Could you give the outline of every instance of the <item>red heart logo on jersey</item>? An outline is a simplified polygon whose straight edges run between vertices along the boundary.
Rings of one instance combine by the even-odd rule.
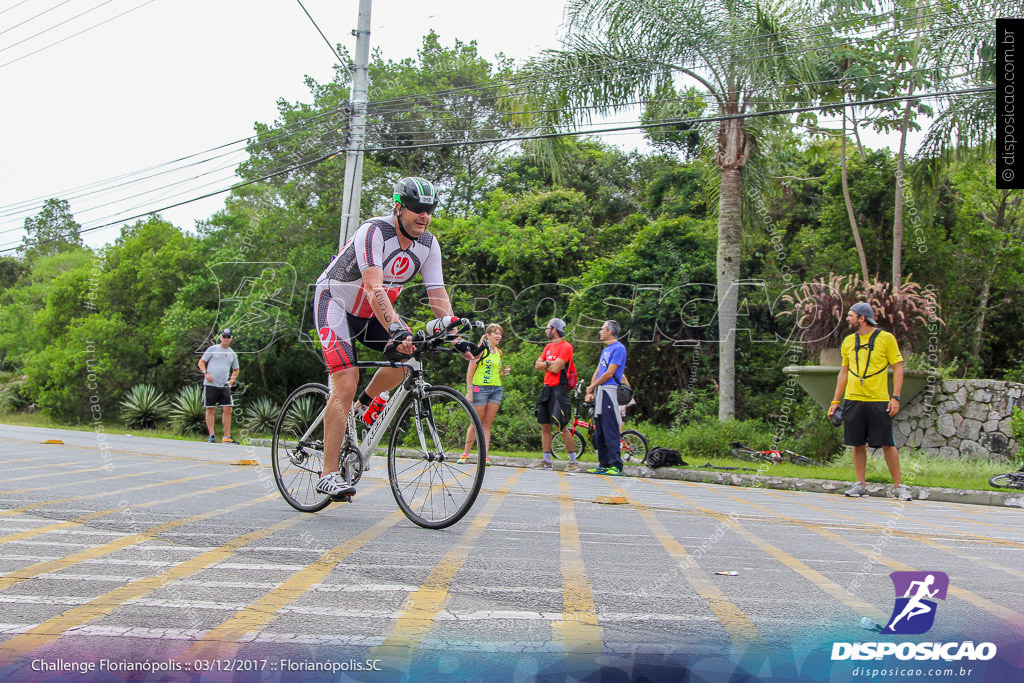
[[[392,263],[391,272],[392,276],[398,277],[405,273],[409,268],[411,264],[411,260],[407,257],[397,257]]]

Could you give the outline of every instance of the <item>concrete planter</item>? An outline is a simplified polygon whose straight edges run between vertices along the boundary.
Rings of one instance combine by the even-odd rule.
[[[798,383],[823,409],[827,410],[834,394],[840,367],[834,366],[818,365],[820,366],[788,366],[783,369],[784,373],[794,377]],[[926,371],[912,370],[905,370],[903,387],[901,394],[901,407],[906,407],[927,386],[930,373]],[[888,374],[890,395],[893,389],[893,371],[890,367]],[[858,381],[852,376],[849,381]]]

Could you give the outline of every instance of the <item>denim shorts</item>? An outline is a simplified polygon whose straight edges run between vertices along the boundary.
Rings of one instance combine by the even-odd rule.
[[[472,392],[472,404],[477,407],[482,407],[489,403],[500,404],[503,394],[503,387],[497,386],[474,385]]]

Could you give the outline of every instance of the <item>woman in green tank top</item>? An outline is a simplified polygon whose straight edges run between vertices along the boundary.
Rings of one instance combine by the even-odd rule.
[[[511,371],[510,367],[502,368],[502,353],[499,347],[503,334],[501,326],[497,324],[491,324],[486,327],[482,342],[487,342],[491,352],[479,360],[470,361],[466,374],[467,397],[472,403],[481,420],[486,453],[490,451],[491,427],[499,408],[502,397],[501,377]],[[464,452],[457,462],[461,464],[468,462],[468,453],[476,439],[475,431],[471,426],[467,431]]]

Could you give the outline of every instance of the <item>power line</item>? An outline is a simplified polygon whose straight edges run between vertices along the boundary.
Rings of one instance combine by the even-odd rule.
[[[12,10],[29,1],[30,0],[21,0],[21,1],[10,7],[1,11],[0,10],[0,15],[4,14],[9,11]]]
[[[58,23],[23,39],[4,48],[0,48],[0,52],[4,52],[32,39],[49,32],[80,17],[97,10],[115,0],[105,0],[102,3]]]
[[[31,17],[0,31],[0,36],[23,25],[58,8],[71,1],[72,0],[63,0],[63,1]]]
[[[407,110],[403,109],[387,109],[379,106],[382,102],[396,102],[400,100],[423,98],[448,93],[454,93],[462,91],[477,91],[493,89],[515,84],[524,80],[523,76],[518,78],[508,79],[502,82],[495,84],[491,84],[484,86],[475,85],[452,89],[414,95],[406,96],[399,98],[392,98],[389,100],[379,100],[373,104],[378,105],[378,112],[403,112]],[[8,207],[0,207],[0,209],[7,208],[11,208],[15,206],[23,206],[30,204],[34,201],[42,201],[46,197],[39,197],[34,200],[26,200],[13,205],[8,205]],[[444,103],[433,105],[421,105],[418,109],[445,108]],[[542,113],[546,110],[526,110],[518,113]],[[302,119],[285,127],[286,128],[292,125],[302,125]],[[235,144],[246,141],[251,142],[251,138],[227,144]],[[603,108],[588,104],[587,108]],[[122,177],[130,177],[131,173],[129,176],[121,176],[109,180],[116,180]],[[522,95],[529,94],[529,91],[519,93]],[[307,118],[311,119],[323,115],[322,114]],[[91,187],[96,184],[91,184],[84,187]],[[630,60],[622,60],[623,64]],[[585,72],[587,69],[582,70],[576,70]],[[325,112],[328,116],[331,112]],[[66,194],[67,190],[63,193],[57,194]],[[101,183],[107,181],[97,181]],[[833,22],[837,24],[842,22]],[[162,166],[151,167],[158,168]],[[47,196],[53,196],[52,194]]]
[[[380,138],[374,150],[407,149],[413,147],[421,147],[422,145],[416,138],[422,135],[430,135],[430,132],[411,127],[417,122],[397,122],[388,127],[394,132],[400,133],[404,130],[411,138],[400,142],[391,138]],[[77,213],[81,214],[107,207],[130,198],[150,195],[161,190],[182,186],[206,176],[213,175],[231,166],[218,166],[212,170],[154,188],[149,189],[117,200],[81,209]],[[485,135],[489,132],[493,134],[498,134],[502,137],[492,139],[507,141],[511,140],[502,130],[481,128],[477,127],[472,129],[451,129],[444,132],[450,135],[466,134]],[[103,188],[64,199],[75,199],[108,191],[131,184],[140,182],[144,179],[139,179],[119,184],[109,188]],[[664,98],[658,99],[636,100],[633,104],[672,103],[685,105],[685,101]],[[457,142],[471,142],[482,139],[478,137],[468,139],[463,137],[462,139],[433,142],[438,146],[449,146]],[[188,166],[149,175],[145,178],[151,178],[171,172],[179,172]],[[0,234],[20,231],[24,228],[18,227],[0,231]],[[292,132],[285,135],[274,135],[270,140],[289,137],[297,133]],[[600,108],[597,105],[582,105],[576,109]],[[313,117],[287,125],[292,126],[301,125]],[[219,156],[226,156],[240,153],[243,150],[235,150]],[[189,165],[190,166],[198,166],[211,160],[202,160]],[[575,134],[590,134],[590,131],[576,129]],[[760,104],[755,99],[746,103],[750,105]],[[656,125],[672,125],[671,121],[655,124]],[[541,126],[534,126],[526,129],[534,128],[539,130]],[[831,108],[822,106],[821,110],[827,110]],[[873,74],[868,74],[863,78],[870,78]],[[964,74],[957,74],[950,77],[954,78]],[[422,141],[426,143],[431,143],[430,139]],[[775,104],[766,100],[766,104]],[[327,140],[336,139],[336,135]],[[698,100],[688,100],[693,103]],[[953,67],[962,65],[949,65]],[[531,136],[526,136],[527,140]]]
[[[310,20],[320,35],[336,57],[341,65],[346,66],[341,56],[337,51],[334,45],[326,37],[312,16],[303,4],[301,0],[296,0],[306,15]]]
[[[146,0],[146,1],[130,9],[124,11],[89,27],[48,45],[16,58],[0,65],[0,68],[5,67],[50,48],[63,43],[82,34],[99,27],[137,10],[155,1],[156,0]],[[25,42],[24,40],[14,45]],[[113,0],[107,0],[106,4]],[[1,52],[10,48],[4,48]],[[13,45],[8,47],[15,47]]]
[[[240,150],[229,151],[218,155],[130,180],[125,180],[134,176],[170,166],[199,157],[205,154],[244,143],[249,147],[260,148],[286,139],[305,131],[289,129],[310,123],[322,118],[337,115],[337,110],[330,110],[305,118],[271,131],[275,133],[260,141],[260,135],[243,138],[205,150],[165,162],[83,185],[36,197],[0,207],[0,211],[10,211],[0,216],[7,216],[20,213],[42,205],[45,200],[54,196],[60,196],[67,199],[77,198],[115,189],[134,183],[175,172],[233,154],[237,154]],[[87,192],[99,185],[113,182],[118,183]],[[83,192],[78,195],[71,195],[77,192]]]
[[[693,118],[647,124],[635,124],[582,131],[564,131],[481,140],[435,142],[416,145],[385,146],[366,148],[366,151],[381,151],[429,148],[433,147],[504,143],[509,142],[623,132],[631,130],[641,130],[681,124],[712,123],[730,120],[789,115],[821,110],[855,106],[864,106],[935,98],[953,95],[966,95],[996,91],[994,86],[983,87],[859,101],[842,104],[817,105],[743,114]],[[78,234],[94,231],[124,223],[247,186],[312,165],[317,164],[348,150],[339,149],[280,170],[196,197],[125,218],[80,230]],[[22,247],[12,247],[0,250],[0,254],[15,251]],[[25,246],[32,246],[56,240],[34,241]]]
[[[850,40],[867,40],[868,36],[862,37],[836,36],[834,31],[824,27],[836,27],[846,22],[857,23],[860,18],[853,18],[824,23],[815,28],[823,28],[822,32],[810,33],[803,37],[834,37],[836,42],[814,46],[805,50],[785,54],[797,54],[801,52],[814,52],[846,45]],[[475,90],[477,86],[469,85],[429,93],[405,95],[376,100],[373,104],[378,105],[414,100],[428,96],[440,96]],[[599,65],[578,68],[574,73],[584,73],[598,69],[640,62],[644,62],[660,66],[666,66],[661,63],[629,57]],[[495,89],[522,83],[534,84],[533,75],[518,75],[511,78],[489,85],[484,89]],[[767,41],[751,45],[743,42],[722,41],[718,46],[722,49],[734,48],[746,50],[767,45]],[[957,24],[941,28],[944,30],[978,24],[984,22],[970,22],[966,24]],[[955,14],[952,10],[924,16],[928,18]],[[983,7],[997,8],[1001,3],[995,2]],[[741,63],[757,57],[740,59],[732,63]],[[928,32],[938,32],[940,29],[928,28]],[[914,32],[905,32],[907,36],[914,35]],[[932,7],[926,4],[921,7]],[[889,20],[886,14],[885,22]],[[677,69],[683,66],[678,64]]]
[[[303,131],[300,130],[306,123],[322,116],[330,116],[336,113],[333,110],[312,116],[299,119],[282,127],[277,129],[277,134],[267,139],[261,139],[262,133],[253,138],[247,138],[215,148],[214,150],[242,142],[246,142],[250,147],[250,152],[254,146],[257,150],[270,144],[276,139],[284,139]],[[485,86],[475,85],[460,88],[445,90],[406,96],[389,100],[381,100],[377,102],[396,102],[400,100],[418,99],[427,98],[443,93],[450,93],[487,90],[521,83],[529,81],[523,77],[518,77],[507,79],[496,84],[489,84]],[[124,186],[160,175],[173,172],[179,172],[188,166],[181,168],[167,170],[146,177],[120,183],[111,187],[97,189],[91,192],[86,192],[83,196],[87,196],[101,193],[105,191],[111,191],[120,187]],[[212,174],[224,168],[222,167],[197,176],[156,188],[133,196],[139,196],[164,189],[179,186],[197,179],[203,176]],[[414,135],[419,135],[421,132],[413,129],[414,122],[393,121],[388,125],[397,132],[401,132],[403,129]],[[450,130],[445,132],[450,133],[486,133],[487,129],[477,129],[473,130],[465,129],[460,130]],[[408,143],[388,146],[386,144],[390,140],[382,140],[386,145],[374,149],[400,149],[408,147]],[[443,103],[432,105],[422,105],[414,111],[425,109],[443,109],[447,108]],[[600,109],[607,108],[600,105],[580,105],[577,109]],[[517,113],[527,114],[532,113],[542,113],[549,110],[525,110]],[[112,180],[118,180],[124,178],[130,178],[139,172],[132,172],[134,173],[116,177]],[[218,158],[239,153],[240,150],[234,150],[213,158]],[[199,165],[213,160],[209,159],[195,162],[189,166]],[[98,208],[103,208],[111,203],[91,207],[85,210],[94,210]],[[638,100],[637,103],[648,103],[657,102],[657,100]],[[22,202],[18,204],[0,208],[12,208],[16,206],[25,206],[26,202]],[[634,63],[644,63],[643,61],[637,62],[637,60],[621,60],[622,63],[627,63],[631,61]],[[439,142],[435,144],[440,146],[453,144],[449,142]],[[403,113],[408,110],[391,109],[390,112],[396,112]],[[656,125],[671,125],[671,122],[661,122]],[[294,127],[295,131],[284,134],[281,132],[292,129]],[[88,188],[94,187],[99,183],[94,183],[84,187]],[[389,110],[382,107],[381,112],[387,113]],[[918,70],[910,70],[902,73],[911,73]],[[576,134],[588,134],[585,130]],[[164,166],[163,164],[151,168],[160,168]],[[756,101],[749,101],[748,104],[756,104]],[[206,153],[205,151],[191,156],[195,156]],[[457,142],[470,142],[472,141],[461,140]],[[525,130],[529,130],[536,127],[531,126]],[[457,120],[457,117],[452,117],[452,120]],[[499,138],[503,140],[507,140],[510,138]],[[168,162],[169,164],[178,163],[177,162]],[[586,71],[587,69],[574,71]],[[812,83],[805,83],[804,85],[809,85]],[[184,157],[181,159],[186,159],[190,157]]]

